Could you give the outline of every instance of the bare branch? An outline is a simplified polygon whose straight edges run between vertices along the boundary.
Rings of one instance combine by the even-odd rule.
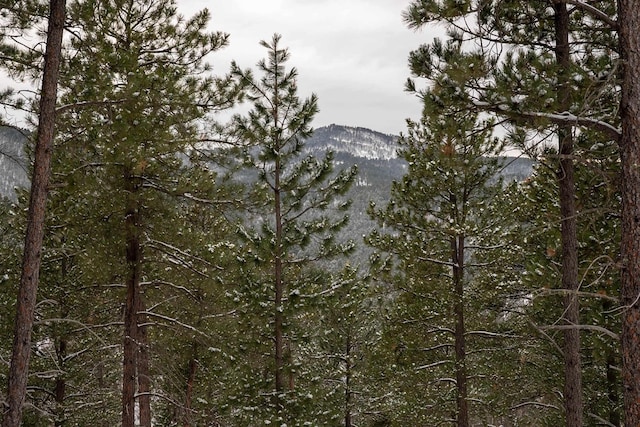
[[[598,293],[579,291],[575,291],[564,289],[550,289],[544,288],[537,292],[539,296],[554,295],[561,295],[574,294],[580,297],[598,298],[618,303],[620,302],[618,297],[615,297],[604,294]]]
[[[596,414],[589,412],[588,415],[593,418],[598,422],[598,425],[601,425],[609,427],[618,427],[614,424],[601,417]]]
[[[574,329],[585,330],[589,330],[599,332],[604,334],[614,339],[619,341],[620,338],[619,335],[603,327],[595,325],[551,325],[547,326],[543,326],[539,328],[542,330],[567,330]]]
[[[420,366],[415,368],[416,371],[433,368],[434,367],[449,363],[451,363],[451,360],[443,360],[441,361],[436,362],[429,364]]]
[[[60,106],[56,109],[56,113],[58,114],[73,110],[87,108],[95,106],[99,106],[114,105],[121,104],[127,101],[126,99],[121,99],[119,100],[115,100],[93,101],[86,101],[78,102],[70,104],[67,104]]]
[[[426,257],[416,257],[418,260],[423,261],[429,262],[450,267],[455,267],[456,265],[457,264],[447,261],[442,261],[437,259]]]
[[[512,410],[517,409],[528,406],[533,406],[547,408],[551,409],[560,410],[560,408],[555,405],[540,402],[532,401],[527,401],[529,402],[524,402],[517,405],[511,407],[510,409]]]
[[[585,117],[580,117],[568,112],[556,113],[551,113],[531,111],[514,111],[509,109],[509,106],[501,104],[497,105],[490,104],[486,102],[476,101],[473,104],[480,109],[486,111],[491,111],[495,113],[515,119],[526,120],[543,119],[556,124],[569,124],[586,127],[600,132],[606,135],[616,142],[619,142],[621,138],[621,129],[601,120]]]
[[[613,19],[608,15],[602,11],[591,5],[582,1],[578,0],[565,0],[567,4],[571,4],[575,6],[579,9],[591,15],[595,18],[605,23],[610,26],[612,30],[617,31],[618,27],[617,21]]]
[[[147,311],[141,311],[137,313],[160,319],[173,323],[181,327],[206,337],[207,338],[212,338],[206,334],[195,327],[185,323],[181,322],[174,318],[160,314]],[[154,324],[149,324],[152,325]]]

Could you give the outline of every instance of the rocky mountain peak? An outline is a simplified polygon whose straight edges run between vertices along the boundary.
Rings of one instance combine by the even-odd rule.
[[[306,143],[306,151],[311,153],[316,152],[321,152],[332,151],[336,154],[349,154],[354,157],[372,160],[389,160],[397,158],[397,136],[390,135],[359,127],[350,127],[334,124],[316,129],[313,135]]]

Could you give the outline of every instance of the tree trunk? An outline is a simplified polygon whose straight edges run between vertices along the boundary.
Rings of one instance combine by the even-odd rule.
[[[465,240],[464,236],[458,236],[451,239],[452,261],[453,265],[452,269],[454,285],[454,306],[455,328],[454,333],[455,361],[457,396],[457,427],[469,427],[468,395],[467,386],[466,357],[466,344],[464,316],[464,254]]]
[[[616,356],[615,352],[612,348],[608,348],[606,362],[607,363],[606,370],[608,403],[609,407],[608,420],[611,425],[615,427],[619,427],[621,424],[619,406],[619,380],[617,370]]]
[[[279,160],[276,160],[275,171],[274,194],[275,221],[276,233],[275,239],[274,268],[275,304],[274,323],[275,361],[275,400],[278,413],[282,408],[282,404],[280,396],[284,389],[284,352],[283,323],[284,318],[282,302],[284,287],[282,275],[283,271],[282,258],[282,237],[283,229],[281,209],[280,178],[280,165]]]
[[[345,355],[345,422],[344,427],[352,427],[352,415],[351,410],[352,402],[351,377],[352,377],[351,354],[352,347],[351,344],[351,336],[349,331],[346,342]]]
[[[288,384],[287,391],[295,391],[295,369],[293,369],[293,352],[290,341],[285,341],[283,350],[284,354],[284,362],[288,368],[286,371],[288,375]]]
[[[137,348],[138,352],[136,361],[138,388],[138,399],[140,418],[140,427],[151,427],[151,386],[149,364],[149,346],[146,322],[146,315],[142,314],[146,309],[141,292],[138,299],[139,307],[137,311]]]
[[[18,293],[11,364],[8,378],[7,409],[3,418],[3,427],[18,427],[21,423],[23,406],[26,393],[31,344],[31,337],[36,300],[43,238],[47,194],[50,176],[56,113],[57,87],[61,54],[65,15],[65,0],[51,0],[44,68],[40,104],[38,132],[35,150],[34,169],[33,171],[20,285]]]
[[[620,46],[623,76],[622,83],[621,117],[622,133],[620,145],[622,173],[622,225],[621,248],[621,302],[624,308],[622,319],[622,375],[624,395],[625,426],[640,426],[640,304],[638,300],[640,295],[640,106],[640,30],[640,0],[618,0],[618,7]]]
[[[64,372],[60,372],[56,378],[54,391],[55,403],[55,412],[54,427],[62,427],[66,422],[64,403],[66,387],[66,380]],[[57,358],[60,369],[64,371],[65,359],[67,352],[67,341],[64,337],[60,337],[56,345],[57,349]]]
[[[562,288],[568,291],[563,299],[563,322],[568,325],[579,325],[579,303],[577,295],[578,284],[577,224],[575,201],[575,185],[573,156],[573,138],[571,125],[560,125],[558,129],[559,151],[560,157],[557,175],[559,187],[561,222],[562,268]],[[563,331],[564,341],[564,372],[565,376],[564,391],[566,427],[582,427],[583,421],[580,341],[579,329],[569,328]],[[569,42],[569,15],[565,1],[554,2],[555,15],[556,60],[559,67],[557,95],[559,111],[568,111],[571,106],[570,70],[571,64],[571,56]]]
[[[197,345],[195,342],[192,347],[192,356],[189,362],[188,369],[188,375],[187,379],[185,399],[183,421],[183,427],[191,427],[192,423],[191,422],[193,391],[197,370]]]
[[[139,186],[132,174],[126,173],[124,178],[129,199],[125,215],[126,241],[126,263],[127,267],[126,292],[126,299],[124,315],[123,366],[122,397],[122,427],[135,427],[135,396],[137,383],[136,378],[138,347],[138,319],[137,313],[140,306],[140,293],[139,289],[141,274],[142,252],[139,234],[140,221],[138,204],[136,198]]]

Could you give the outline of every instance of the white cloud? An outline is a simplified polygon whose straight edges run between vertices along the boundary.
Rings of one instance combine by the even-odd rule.
[[[334,123],[365,127],[388,133],[397,133],[405,129],[405,118],[418,118],[421,109],[418,101],[402,89],[409,74],[407,59],[410,51],[416,49],[421,43],[430,42],[435,32],[427,31],[420,33],[407,29],[402,20],[401,13],[409,5],[407,0],[177,0],[179,13],[189,17],[201,9],[209,8],[212,18],[210,29],[230,33],[230,45],[209,59],[217,73],[223,74],[228,71],[231,60],[235,60],[243,68],[252,67],[267,54],[259,44],[259,40],[270,40],[275,32],[282,34],[282,44],[290,49],[291,57],[289,65],[299,69],[299,95],[306,98],[313,92],[318,95],[321,110],[313,125],[317,127]],[[0,83],[7,81],[0,78]]]
[[[207,6],[212,14],[212,29],[230,33],[230,45],[211,59],[218,72],[225,71],[230,61],[235,60],[243,67],[251,67],[267,53],[259,44],[259,40],[270,40],[275,32],[282,34],[282,43],[290,49],[291,56],[290,65],[299,69],[300,95],[304,97],[313,92],[318,93],[321,110],[315,122],[316,127],[332,123],[366,127],[389,133],[397,133],[404,129],[406,117],[416,118],[420,113],[420,106],[416,99],[403,91],[404,83],[409,75],[407,60],[409,52],[433,37],[430,32],[417,33],[405,27],[400,13],[409,5],[405,0],[178,0],[179,10],[187,15]]]

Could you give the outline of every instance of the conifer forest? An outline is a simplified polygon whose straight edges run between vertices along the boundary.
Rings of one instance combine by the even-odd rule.
[[[0,101],[0,416],[2,427],[197,427],[321,426],[344,427],[482,426],[523,427],[640,426],[640,0],[408,0],[396,3],[406,30],[440,27],[443,36],[407,48],[406,92],[420,100],[418,119],[407,119],[404,132],[367,147],[381,159],[383,150],[401,161],[392,175],[381,175],[384,163],[351,162],[328,145],[311,149],[319,100],[315,93],[299,93],[295,51],[289,51],[286,36],[265,34],[254,67],[216,65],[216,54],[231,42],[206,9],[184,16],[175,0],[2,0],[0,6]],[[525,176],[515,178],[504,171],[523,158],[530,166]],[[9,119],[17,114],[26,118],[19,126]]]

